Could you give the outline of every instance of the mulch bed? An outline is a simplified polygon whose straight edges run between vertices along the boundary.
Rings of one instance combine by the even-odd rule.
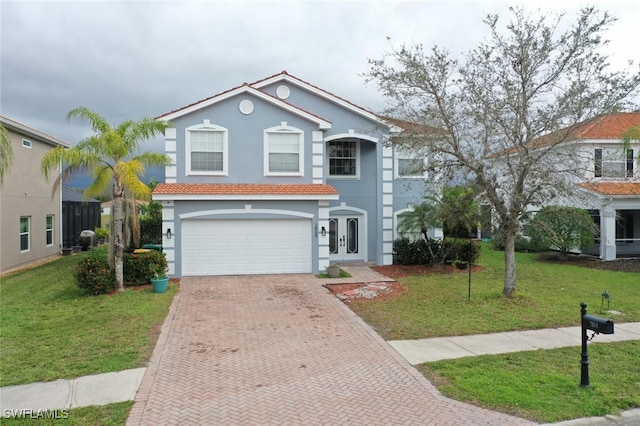
[[[380,300],[388,300],[402,295],[407,288],[399,282],[372,283],[328,284],[324,286],[345,303],[349,303],[353,301]],[[621,259],[614,261],[604,262],[594,257],[570,255],[567,260],[560,260],[556,253],[543,253],[538,256],[538,261],[557,264],[568,264],[587,268],[627,272],[640,272],[640,258],[630,259]],[[397,279],[412,275],[460,273],[464,274],[468,273],[468,269],[461,270],[452,265],[388,265],[384,266],[372,266],[371,269],[389,278]],[[473,273],[484,270],[481,266],[474,265],[471,269]]]

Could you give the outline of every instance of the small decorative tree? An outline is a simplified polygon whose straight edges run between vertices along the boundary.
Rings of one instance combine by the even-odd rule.
[[[548,206],[540,210],[535,216],[531,224],[530,236],[533,244],[542,247],[552,248],[559,250],[559,258],[566,259],[570,250],[574,249],[585,250],[594,244],[594,237],[597,232],[596,226],[588,212],[582,209],[569,207]]]

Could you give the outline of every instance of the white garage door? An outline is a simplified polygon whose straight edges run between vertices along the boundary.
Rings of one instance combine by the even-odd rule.
[[[287,273],[311,273],[311,245],[312,239],[311,220],[291,220],[185,220],[182,224],[182,275],[225,275]]]

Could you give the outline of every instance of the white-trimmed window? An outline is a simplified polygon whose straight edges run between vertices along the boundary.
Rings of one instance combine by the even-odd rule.
[[[611,177],[615,178],[626,177],[633,177],[634,173],[634,150],[621,148],[608,147],[606,148],[596,148],[594,154],[594,177]]]
[[[54,215],[48,215],[47,214],[45,223],[46,241],[46,245],[51,247],[54,243]]]
[[[186,148],[186,175],[228,175],[228,130],[222,127],[210,124],[209,120],[204,120],[203,124],[188,127],[185,134]]]
[[[288,126],[283,122],[280,126],[269,128],[264,131],[264,164],[265,176],[302,176],[304,173],[304,134],[302,130]]]
[[[425,170],[425,156],[423,152],[418,152],[402,150],[396,150],[394,158],[395,162],[395,174],[396,178],[424,178],[426,173]]]
[[[22,146],[26,148],[31,149],[32,147],[32,142],[30,140],[24,139],[22,141]]]
[[[27,217],[20,217],[20,252],[26,252],[30,250],[30,217],[26,216]]]
[[[327,142],[327,154],[329,169],[329,177],[341,177],[345,178],[350,177],[359,177],[359,144],[358,140],[350,139],[344,139]]]

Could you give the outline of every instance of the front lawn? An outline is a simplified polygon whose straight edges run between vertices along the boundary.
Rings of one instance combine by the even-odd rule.
[[[172,284],[167,292],[161,294],[153,293],[150,288],[140,289],[128,289],[123,294],[96,296],[84,296],[74,280],[75,268],[81,258],[81,254],[63,257],[47,264],[3,278],[0,284],[0,345],[2,352],[0,359],[0,386],[6,386],[117,371],[145,366],[156,342],[160,326],[167,314],[171,302],[177,290],[176,286]]]
[[[618,272],[540,261],[537,254],[517,253],[517,294],[511,299],[502,296],[503,276],[503,254],[483,244],[480,264],[484,269],[471,275],[471,301],[468,301],[468,276],[466,272],[416,275],[398,279],[407,289],[395,299],[355,301],[350,303],[351,308],[387,340],[463,335],[580,325],[580,301],[586,301],[589,313],[613,319],[615,323],[640,321],[640,274],[632,272]],[[640,372],[637,355],[640,350],[640,341],[633,341],[604,344],[589,344],[591,386],[580,388],[580,337],[576,335],[576,347],[472,357],[424,364],[416,367],[446,395],[452,398],[540,422],[556,422],[570,419],[611,414],[640,406]],[[610,293],[611,308],[620,314],[607,312],[607,302],[601,308],[603,291]]]
[[[640,340],[605,344],[589,344],[590,373],[590,387],[580,388],[580,347],[574,347],[487,356],[470,357],[454,360],[448,360],[420,365],[418,369],[437,386],[442,393],[449,397],[539,422],[557,422],[576,418],[602,416],[619,412],[640,406],[640,370],[638,366],[638,354],[640,350]]]
[[[468,276],[465,271],[452,274],[429,274],[406,277],[399,280],[407,289],[402,295],[392,300],[355,301],[350,304],[351,308],[386,340],[411,339],[441,336],[451,336],[580,325],[580,301],[586,301],[589,313],[610,318],[617,322],[629,322],[640,321],[640,278],[637,273],[617,272],[537,261],[537,254],[527,253],[517,253],[517,275],[516,296],[508,299],[502,295],[503,281],[503,254],[483,244],[479,263],[485,270],[471,274],[471,301],[468,301]],[[602,294],[605,290],[610,294],[611,309],[619,311],[619,316],[601,310]]]

